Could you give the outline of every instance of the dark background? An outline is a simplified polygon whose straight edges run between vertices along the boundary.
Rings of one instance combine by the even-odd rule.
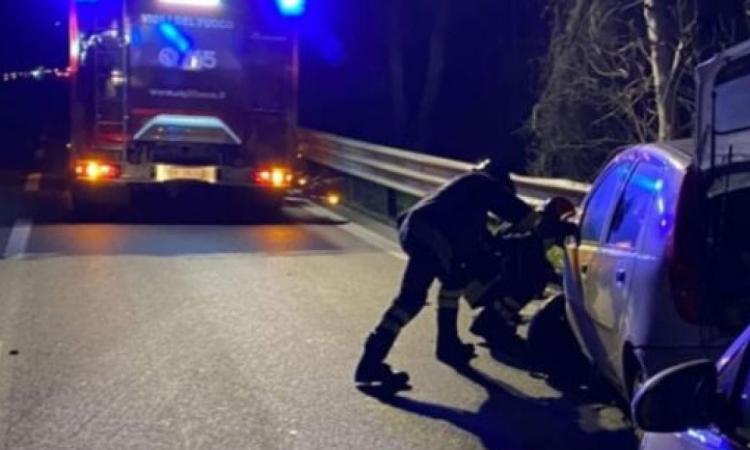
[[[547,31],[540,8],[535,1],[501,0],[451,0],[451,10],[445,47],[446,64],[441,87],[431,119],[433,132],[424,150],[429,153],[467,160],[475,160],[508,147],[524,145],[524,136],[517,132],[527,118],[535,98],[538,62],[545,50]],[[386,38],[386,1],[308,0],[308,11],[301,23],[301,67],[300,116],[303,126],[391,145],[404,143],[394,136]],[[0,165],[22,167],[33,165],[33,152],[40,146],[58,146],[67,140],[67,87],[62,80],[0,82]],[[61,68],[67,66],[67,0],[0,1],[0,73],[21,70],[26,71],[40,66]],[[412,0],[403,9],[402,26],[407,102],[410,115],[415,115],[425,77],[431,21],[429,0]]]

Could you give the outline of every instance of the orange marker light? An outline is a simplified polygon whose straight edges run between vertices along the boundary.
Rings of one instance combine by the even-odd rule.
[[[335,206],[341,203],[341,198],[339,194],[334,193],[330,193],[326,196],[326,200],[329,205]]]
[[[271,178],[272,184],[275,187],[281,187],[285,185],[285,175],[283,170],[279,169],[273,169]]]
[[[99,178],[100,173],[99,172],[99,165],[95,162],[89,162],[86,166],[86,168],[85,173],[87,177],[91,179],[95,179]]]
[[[120,174],[119,167],[115,165],[104,163],[100,163],[96,161],[84,161],[76,164],[75,169],[76,177],[94,181],[104,178],[109,179],[117,178]]]
[[[281,188],[288,187],[293,180],[293,175],[288,170],[281,168],[271,168],[273,169],[255,172],[254,178],[256,183],[263,186],[268,186],[276,188]]]

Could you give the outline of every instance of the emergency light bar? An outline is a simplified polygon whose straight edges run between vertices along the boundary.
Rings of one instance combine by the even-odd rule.
[[[221,5],[221,0],[157,0],[161,3],[175,5],[191,6],[202,7],[217,7]]]
[[[277,5],[282,15],[287,16],[302,16],[305,12],[306,4],[306,0],[276,0]]]

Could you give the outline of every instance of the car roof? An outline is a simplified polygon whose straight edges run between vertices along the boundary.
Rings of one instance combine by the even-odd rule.
[[[686,166],[692,162],[695,150],[694,143],[694,139],[683,139],[681,140],[676,140],[659,143],[648,144],[649,147],[654,147],[666,152],[672,157],[676,159]]]
[[[694,147],[694,139],[682,139],[663,142],[632,145],[620,149],[615,155],[613,160],[617,160],[621,157],[628,155],[647,153],[654,154],[658,157],[670,161],[683,170],[693,163]]]

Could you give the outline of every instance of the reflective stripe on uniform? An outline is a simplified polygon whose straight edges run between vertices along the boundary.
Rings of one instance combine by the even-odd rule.
[[[388,315],[399,321],[403,325],[407,324],[412,319],[412,315],[403,309],[399,307],[393,307],[388,311]]]
[[[456,291],[440,290],[438,298],[438,308],[458,309],[459,304],[459,300],[461,296],[462,292],[460,291]]]
[[[380,323],[379,327],[393,334],[399,334],[403,326],[403,325],[389,319],[385,319]]]

